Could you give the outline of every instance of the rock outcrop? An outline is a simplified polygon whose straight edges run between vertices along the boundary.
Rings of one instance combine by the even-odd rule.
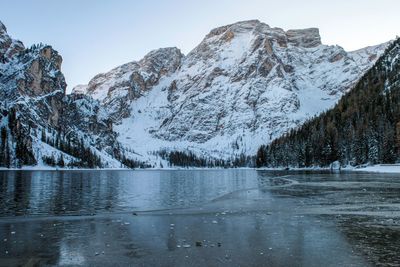
[[[288,37],[288,42],[296,46],[307,48],[310,48],[318,46],[322,44],[321,41],[318,28],[311,28],[307,29],[293,30],[288,30],[286,33],[287,39]]]
[[[7,30],[5,26],[1,21],[0,23],[0,63],[3,63],[8,61],[16,54],[24,50],[24,46],[22,42],[17,40],[12,39],[7,33]]]

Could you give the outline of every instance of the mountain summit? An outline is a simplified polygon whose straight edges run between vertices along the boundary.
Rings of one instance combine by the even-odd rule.
[[[184,56],[175,48],[169,48],[153,51],[142,60],[125,64],[107,73],[98,75],[89,82],[85,93],[100,101],[114,121],[114,128],[121,143],[136,153],[132,156],[154,162],[153,151],[168,150],[189,150],[203,156],[223,158],[254,154],[260,145],[267,143],[313,116],[333,106],[343,94],[352,88],[356,82],[374,63],[386,46],[386,44],[366,48],[353,52],[347,52],[339,46],[322,45],[318,28],[287,30],[274,28],[256,20],[250,20],[219,27],[210,31],[199,45],[192,50],[188,55]],[[155,60],[147,60],[155,56]]]

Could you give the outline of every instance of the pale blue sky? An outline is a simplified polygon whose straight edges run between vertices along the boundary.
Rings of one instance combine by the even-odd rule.
[[[162,47],[175,46],[181,49],[185,54],[195,47],[212,28],[242,20],[258,19],[274,27],[280,27],[286,30],[295,28],[316,27],[320,28],[323,44],[339,44],[347,50],[353,50],[387,41],[400,35],[400,0],[337,0],[333,1],[311,0],[263,0],[192,0],[145,0],[141,1],[127,0],[12,0],[2,0],[0,6],[0,19],[7,27],[10,34],[15,38],[24,42],[26,46],[41,42],[50,44],[63,55],[63,69],[68,85],[68,92],[77,84],[86,83],[96,74],[107,71],[116,66],[134,60],[138,60],[151,50]]]

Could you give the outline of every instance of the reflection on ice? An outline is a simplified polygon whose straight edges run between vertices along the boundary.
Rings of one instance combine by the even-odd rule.
[[[60,258],[58,262],[58,265],[69,265],[76,266],[78,265],[83,266],[85,262],[85,259],[82,254],[80,250],[76,247],[72,247],[68,246],[68,244],[62,242],[59,249],[60,251]]]
[[[257,186],[257,181],[254,172],[236,170],[218,171],[208,171],[80,171],[6,171],[0,172],[0,216],[19,215],[88,215],[114,211],[150,210],[191,207],[201,204],[228,193],[245,188],[253,188]]]
[[[0,172],[0,266],[39,265],[109,266],[114,265],[180,266],[342,266],[395,265],[400,262],[400,181],[396,175],[357,173],[331,173],[277,172],[246,170],[214,170],[206,171],[89,171],[53,172],[49,171],[27,172]]]

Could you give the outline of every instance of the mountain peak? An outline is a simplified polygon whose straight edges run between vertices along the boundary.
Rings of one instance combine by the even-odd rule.
[[[145,58],[151,57],[158,54],[177,54],[181,53],[180,49],[179,49],[176,47],[163,47],[165,48],[161,48],[153,50],[146,54],[144,57]]]
[[[219,27],[212,30],[205,37],[204,41],[228,42],[237,36],[243,34],[250,34],[258,36],[268,36],[268,39],[275,40],[285,47],[289,44],[300,47],[307,48],[315,47],[321,45],[321,39],[318,28],[292,29],[285,31],[282,29],[277,27],[271,28],[269,25],[258,20],[249,20],[245,21],[241,21],[231,24]]]
[[[6,27],[0,20],[0,34],[6,33],[7,31]]]
[[[269,28],[269,25],[263,23],[258,20],[247,20],[245,21],[241,21],[223,26],[215,28],[214,29],[210,31],[210,33],[206,35],[205,39],[208,39],[222,34],[228,31],[229,32],[242,32],[251,31],[258,27],[264,27]]]
[[[178,48],[174,47],[165,47],[167,48],[162,48],[154,50],[153,50],[144,56],[144,58],[139,61],[139,65],[149,65],[147,64],[155,65],[153,64],[160,65],[168,65],[171,63],[175,66],[171,66],[174,71],[176,67],[177,68],[180,63],[181,58],[184,56]]]
[[[216,154],[220,157],[227,157],[236,153],[254,154],[259,145],[267,143],[309,118],[334,105],[341,95],[348,91],[363,74],[375,61],[384,47],[379,47],[366,54],[364,50],[356,53],[348,53],[339,47],[322,45],[318,28],[287,30],[270,26],[257,20],[238,22],[213,29],[187,56],[183,56],[179,50],[173,47],[154,50],[149,53],[140,61],[128,63],[93,78],[89,83],[88,88],[78,87],[74,92],[83,92],[98,100],[110,120],[115,124],[113,130],[119,135],[118,140],[125,146],[134,149],[140,159],[152,158],[148,151],[159,151],[164,148],[186,149],[189,142],[192,151],[211,155]]]
[[[16,54],[20,52],[25,49],[23,44],[21,41],[15,40],[10,37],[7,32],[6,26],[0,21],[0,63],[3,62],[9,61]]]

